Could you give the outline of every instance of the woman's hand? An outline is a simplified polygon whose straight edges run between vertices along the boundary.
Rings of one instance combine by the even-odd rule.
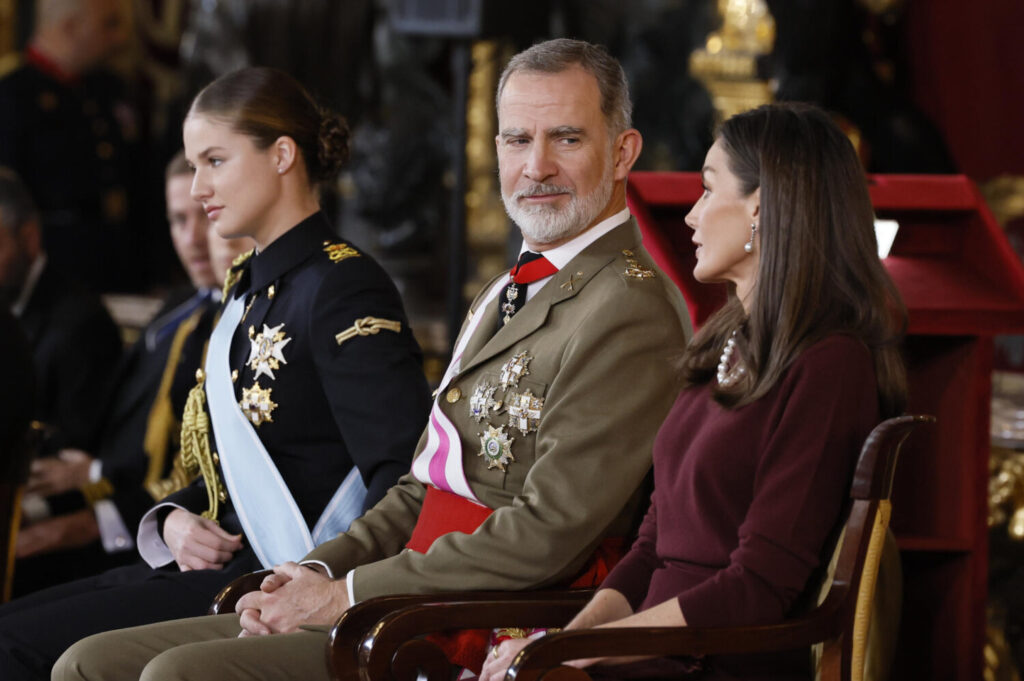
[[[241,535],[233,535],[227,532],[215,522],[182,509],[176,509],[164,520],[163,537],[181,571],[208,569],[221,569],[242,546]]]
[[[502,681],[508,668],[516,656],[533,640],[528,638],[517,638],[502,641],[488,654],[479,677],[479,681]]]

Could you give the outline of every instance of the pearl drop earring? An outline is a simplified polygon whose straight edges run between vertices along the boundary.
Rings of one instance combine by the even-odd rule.
[[[757,227],[756,223],[751,222],[751,235],[749,241],[745,243],[743,247],[745,252],[748,254],[752,253],[754,249],[754,240]]]

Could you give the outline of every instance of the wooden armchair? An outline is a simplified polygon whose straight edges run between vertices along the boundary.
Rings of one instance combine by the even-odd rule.
[[[835,569],[816,607],[775,625],[732,627],[679,627],[584,630],[557,633],[536,640],[521,652],[508,672],[506,680],[580,681],[591,678],[585,671],[561,665],[564,660],[609,656],[663,656],[737,654],[809,648],[820,644],[817,678],[861,681],[865,676],[865,652],[879,566],[891,512],[890,493],[899,448],[915,426],[936,420],[929,416],[904,416],[884,421],[871,432],[862,448],[851,487],[849,512],[836,550]],[[555,593],[501,594],[491,601],[479,594],[454,594],[447,597],[416,597],[420,604],[409,603],[381,619],[365,633],[358,651],[361,678],[379,681],[447,680],[452,671],[438,648],[418,636],[443,629],[554,626],[566,623],[587,600],[588,593]],[[355,679],[352,664],[354,638],[359,632],[343,618],[335,626],[328,655],[336,679]],[[363,620],[357,628],[367,631]]]

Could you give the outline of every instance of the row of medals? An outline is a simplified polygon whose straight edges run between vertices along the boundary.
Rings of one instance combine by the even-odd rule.
[[[478,423],[488,420],[487,430],[479,435],[481,448],[478,454],[486,460],[489,469],[497,468],[504,473],[507,465],[515,460],[511,450],[514,439],[510,433],[516,429],[524,436],[537,430],[541,417],[544,401],[543,397],[534,395],[530,389],[520,391],[514,390],[522,377],[529,374],[529,364],[533,358],[524,351],[514,355],[501,367],[497,385],[486,379],[477,384],[469,400],[469,416]],[[492,421],[503,413],[507,414],[508,421],[495,427]],[[500,388],[502,400],[494,399]]]

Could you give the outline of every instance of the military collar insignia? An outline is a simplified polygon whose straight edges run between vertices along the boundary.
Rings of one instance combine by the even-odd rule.
[[[541,417],[544,401],[543,397],[534,396],[529,389],[521,393],[511,393],[507,398],[507,406],[510,427],[517,428],[524,436],[537,430]]]
[[[283,349],[292,339],[287,337],[282,330],[284,323],[271,328],[264,324],[261,332],[250,338],[251,347],[249,358],[246,362],[255,373],[254,379],[258,379],[262,375],[267,375],[271,380],[275,379],[273,371],[279,369],[281,363],[288,364],[283,354]]]
[[[507,463],[515,461],[510,448],[515,439],[509,437],[504,431],[505,425],[497,427],[488,426],[487,432],[479,434],[481,445],[481,449],[478,455],[483,457],[487,463],[488,469],[496,468],[505,473]]]
[[[271,398],[272,388],[262,388],[257,381],[249,388],[243,388],[242,395],[239,405],[246,417],[257,427],[266,422],[273,422],[272,416],[273,412],[278,406]]]
[[[627,266],[624,273],[627,276],[638,279],[646,279],[656,277],[655,273],[652,269],[641,266],[632,250],[625,249],[621,252],[626,257]]]
[[[501,387],[506,390],[511,387],[517,387],[519,380],[530,373],[528,367],[533,358],[528,355],[525,350],[514,355],[500,368],[499,379]]]
[[[479,423],[484,419],[490,419],[492,415],[500,413],[502,406],[502,401],[493,399],[498,386],[489,383],[488,381],[484,381],[475,387],[469,401],[469,409],[470,417]]]
[[[231,265],[226,273],[222,291],[222,299],[227,299],[228,293],[240,280],[247,266],[246,264],[255,253],[255,249],[252,249],[247,252],[239,255],[234,258]]]

